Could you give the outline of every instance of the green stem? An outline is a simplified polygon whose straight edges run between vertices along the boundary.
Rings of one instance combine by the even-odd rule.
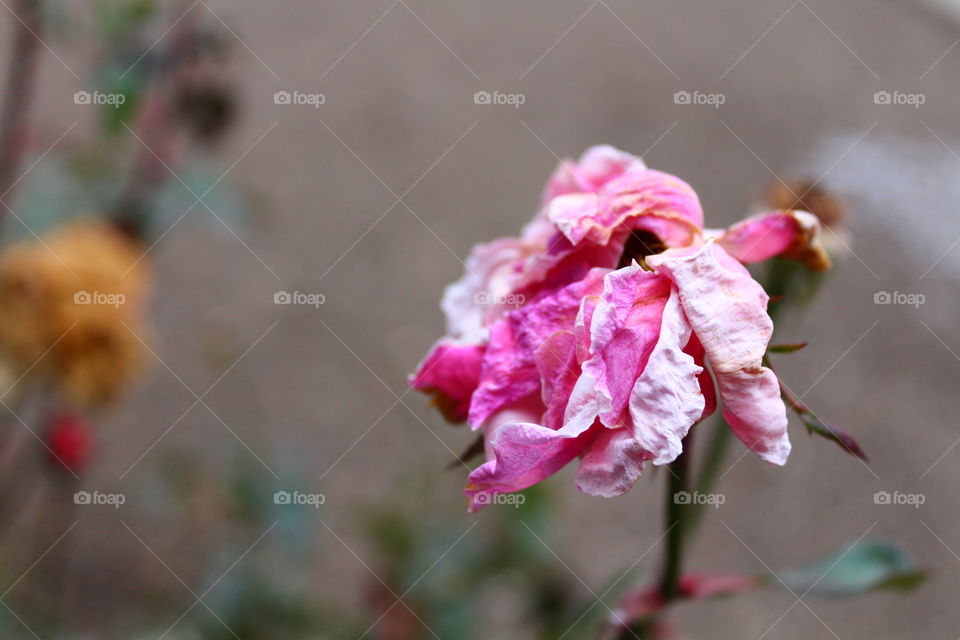
[[[659,587],[664,603],[677,599],[682,568],[684,546],[702,519],[705,505],[678,503],[675,497],[680,491],[689,491],[691,487],[690,470],[693,430],[684,439],[683,453],[668,467],[671,477],[667,487],[668,492],[666,510],[667,550]],[[725,420],[721,417],[715,421],[700,468],[693,481],[692,488],[701,495],[709,494],[718,479],[731,439],[731,431]],[[804,293],[800,275],[808,275],[797,265],[787,260],[778,260],[771,264],[764,280],[764,289],[772,295],[789,297],[792,293],[796,299],[789,301],[799,306],[815,292],[817,282],[809,283]],[[771,319],[775,319],[784,309],[783,300],[778,300],[767,309]]]
[[[696,491],[701,495],[709,494],[718,480],[732,437],[732,432],[723,417],[711,421],[711,431],[702,462],[694,484]],[[691,512],[684,535],[690,536],[695,532],[700,523],[708,505],[700,504],[693,504],[689,506]]]
[[[667,547],[665,560],[660,582],[660,593],[665,603],[677,598],[682,568],[683,545],[687,519],[690,512],[689,505],[677,500],[677,493],[688,491],[689,464],[692,453],[692,433],[685,438],[683,451],[679,457],[667,467],[671,475],[667,486],[666,507]]]
[[[732,432],[722,416],[718,416],[714,421],[705,453],[693,487],[702,495],[709,494],[718,480],[732,437]],[[772,295],[783,296],[797,289],[797,279],[802,272],[798,271],[795,264],[783,259],[770,264],[764,282],[764,289]],[[684,534],[689,536],[697,529],[703,517],[707,505],[693,504],[689,508],[690,514]],[[775,321],[783,309],[784,300],[778,300],[768,306],[768,315]]]

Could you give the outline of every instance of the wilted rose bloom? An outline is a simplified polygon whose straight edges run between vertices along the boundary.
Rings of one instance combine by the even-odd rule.
[[[7,247],[0,256],[0,361],[18,377],[25,376],[21,385],[49,380],[65,401],[78,406],[97,406],[115,399],[134,382],[144,363],[145,351],[139,337],[146,333],[143,318],[149,284],[149,273],[142,258],[143,250],[107,223],[91,220],[70,223],[55,229],[40,239],[23,240]]]
[[[773,327],[766,310],[768,296],[742,265],[780,255],[796,257],[818,271],[830,265],[819,245],[817,218],[802,211],[779,211],[753,216],[724,231],[704,230],[701,205],[693,189],[677,177],[647,168],[639,158],[607,146],[590,148],[577,163],[563,162],[547,183],[539,212],[517,238],[503,238],[474,248],[464,276],[447,288],[441,305],[447,316],[447,334],[432,349],[411,379],[414,387],[432,394],[449,419],[465,421],[485,434],[486,462],[470,474],[467,491],[473,510],[491,502],[495,494],[520,490],[539,482],[579,456],[576,486],[588,494],[610,497],[629,491],[647,461],[660,465],[673,461],[682,452],[682,441],[691,427],[715,411],[717,389],[723,402],[723,415],[737,436],[765,461],[783,465],[790,451],[785,410],[776,376],[761,364]]]

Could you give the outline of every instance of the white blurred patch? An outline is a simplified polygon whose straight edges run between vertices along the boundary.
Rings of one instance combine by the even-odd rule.
[[[960,22],[960,0],[925,0],[927,5],[945,16],[958,22]]]
[[[827,139],[813,148],[799,168],[807,175],[818,176],[835,162],[846,150],[851,149],[823,178],[823,185],[842,194],[853,206],[855,218],[851,226],[875,225],[904,245],[892,248],[904,259],[911,259],[920,274],[937,271],[955,276],[960,275],[960,158],[945,146],[960,154],[960,142],[937,132],[943,144],[930,132],[929,139],[874,135],[864,139],[850,149],[859,136],[845,135]]]

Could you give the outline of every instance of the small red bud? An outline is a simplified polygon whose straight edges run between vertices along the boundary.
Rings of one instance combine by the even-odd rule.
[[[61,470],[65,467],[75,473],[80,473],[86,468],[89,462],[91,446],[91,432],[87,423],[80,415],[72,413],[63,413],[55,416],[50,422],[47,428],[46,439],[47,452],[52,463]]]

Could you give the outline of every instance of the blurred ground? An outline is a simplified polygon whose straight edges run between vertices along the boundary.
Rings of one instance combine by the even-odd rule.
[[[385,498],[412,467],[434,471],[439,501],[460,501],[464,474],[441,467],[471,439],[465,431],[449,428],[419,395],[405,395],[405,377],[443,327],[437,303],[443,286],[460,275],[471,244],[516,231],[533,213],[541,185],[559,159],[604,141],[645,156],[649,165],[680,175],[699,191],[711,227],[740,219],[762,187],[779,177],[808,176],[844,193],[852,206],[852,254],[839,265],[814,309],[779,328],[780,342],[811,341],[809,348],[780,362],[779,371],[816,411],[854,433],[871,456],[869,468],[795,426],[791,464],[774,470],[736,449],[721,489],[727,498],[700,536],[690,565],[704,570],[754,572],[795,564],[865,534],[900,538],[934,574],[929,586],[910,595],[879,594],[848,602],[804,602],[773,592],[681,609],[680,624],[692,637],[731,638],[777,638],[958,637],[960,613],[952,604],[960,582],[960,524],[954,491],[960,474],[960,432],[951,404],[960,368],[960,330],[955,322],[960,230],[956,209],[960,154],[957,27],[923,5],[895,0],[668,2],[507,2],[419,1],[245,3],[209,0],[209,8],[242,40],[234,60],[244,107],[242,129],[225,152],[231,180],[255,187],[268,199],[269,218],[241,243],[230,234],[171,231],[151,253],[160,271],[155,316],[162,365],[104,428],[105,451],[94,486],[115,487],[148,501],[150,470],[166,447],[202,446],[212,465],[239,443],[271,483],[270,460],[295,460],[328,498],[315,558],[313,584],[350,607],[368,576],[355,516],[364,503]],[[578,495],[567,473],[550,480],[564,506],[548,543],[567,567],[594,588],[648,551],[661,534],[661,474],[652,473],[631,493],[612,502]],[[44,62],[38,125],[55,136],[77,117],[70,96],[82,84],[51,55]],[[324,293],[322,307],[273,305],[276,290]],[[77,532],[83,541],[130,540],[118,520]],[[873,504],[878,490],[925,494],[922,508]],[[873,304],[876,291],[923,293],[927,302],[919,307]],[[274,104],[275,91],[325,94],[321,107]],[[724,94],[721,107],[674,104],[676,91]],[[475,91],[523,94],[521,107],[474,104]],[[874,104],[877,91],[924,94],[923,106]],[[199,405],[165,433],[195,399],[176,377],[205,398],[237,436]],[[222,367],[208,368],[197,355],[213,342],[230,352]],[[82,76],[83,47],[63,43],[56,53]],[[457,526],[464,531],[480,516],[462,515]],[[658,546],[640,564],[655,567]],[[253,344],[240,363],[218,379]]]

